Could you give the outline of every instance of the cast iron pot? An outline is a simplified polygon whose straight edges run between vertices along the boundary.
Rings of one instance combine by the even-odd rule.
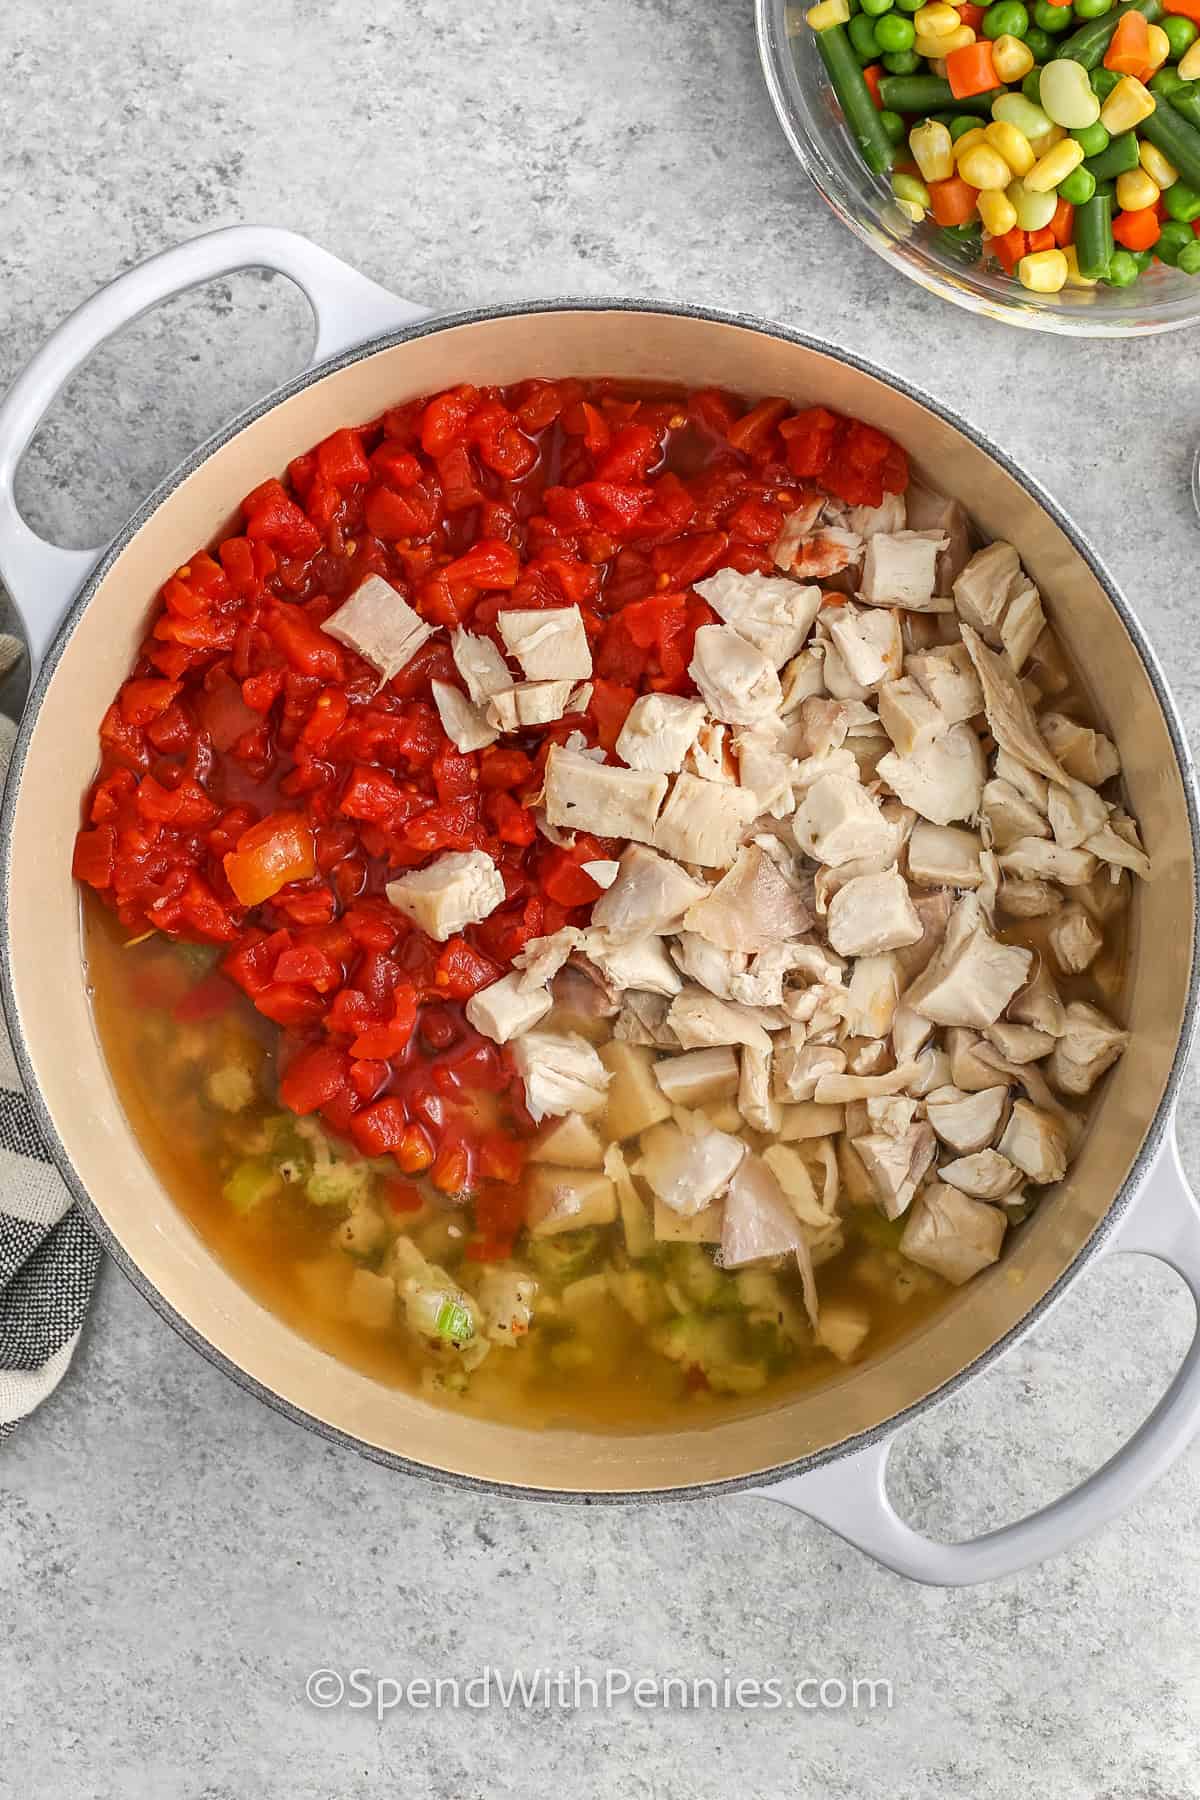
[[[397,1468],[531,1496],[596,1500],[754,1491],[799,1507],[897,1571],[931,1582],[967,1583],[1014,1571],[1070,1544],[1139,1494],[1184,1448],[1200,1415],[1200,1338],[1149,1419],[1104,1469],[1042,1512],[973,1542],[942,1546],[915,1533],[893,1512],[885,1492],[886,1461],[897,1428],[987,1366],[1044,1315],[1089,1262],[1117,1248],[1166,1260],[1200,1297],[1200,1212],[1180,1172],[1171,1119],[1196,1016],[1197,804],[1189,750],[1163,675],[1135,617],[1075,528],[1028,476],[941,406],[841,349],[781,328],[695,309],[622,302],[549,302],[431,319],[301,238],[274,229],[234,228],[187,243],[125,274],[67,319],[17,381],[0,410],[0,569],[27,628],[37,675],[11,766],[2,819],[2,875],[7,925],[4,998],[15,1049],[39,1123],[65,1181],[115,1259],[165,1319],[241,1384],[298,1420]],[[503,384],[536,374],[642,377],[824,403],[871,422],[901,441],[930,482],[965,499],[983,532],[1015,541],[1120,748],[1130,795],[1157,872],[1136,897],[1126,1012],[1133,1046],[1111,1075],[1077,1161],[992,1269],[953,1295],[940,1315],[899,1346],[842,1371],[825,1387],[760,1413],[694,1429],[607,1435],[521,1429],[462,1418],[351,1370],[303,1339],[236,1284],[176,1207],[123,1114],[91,1020],[70,857],[81,797],[95,769],[97,719],[129,666],[163,576],[227,525],[240,496],[335,428],[450,383]],[[88,352],[146,308],[197,283],[250,266],[277,270],[301,285],[319,324],[313,366],[198,450],[101,553],[68,552],[41,542],[21,520],[12,497],[15,469],[51,399]]]

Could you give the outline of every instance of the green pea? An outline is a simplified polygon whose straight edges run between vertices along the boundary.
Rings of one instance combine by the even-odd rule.
[[[1102,16],[1108,12],[1114,4],[1114,0],[1074,0],[1074,9],[1077,17],[1085,20]]]
[[[949,128],[952,140],[955,142],[969,131],[974,129],[980,125],[980,118],[967,115],[958,115],[951,122]]]
[[[1041,72],[1040,68],[1035,67],[1024,78],[1021,84],[1021,94],[1035,106],[1040,106],[1040,94]]]
[[[1096,185],[1095,177],[1090,171],[1082,167],[1077,167],[1059,183],[1058,191],[1061,197],[1074,206],[1082,205],[1094,197]]]
[[[911,50],[915,42],[916,31],[912,20],[890,11],[878,20],[876,27],[876,36],[882,52],[895,53]]]
[[[1144,250],[1131,253],[1140,274],[1144,273],[1152,266],[1154,259],[1154,250]]]
[[[1140,272],[1133,255],[1121,248],[1113,253],[1103,280],[1108,285],[1118,288],[1128,287],[1138,279]]]
[[[1150,89],[1157,97],[1168,99],[1177,92],[1192,85],[1182,79],[1175,68],[1164,67],[1156,72],[1148,85]]]
[[[1024,40],[1026,46],[1034,56],[1036,63],[1043,63],[1050,58],[1053,48],[1052,38],[1045,31],[1034,25],[1027,30]]]
[[[907,134],[907,129],[904,120],[901,115],[893,111],[886,109],[880,112],[879,121],[889,141],[894,145],[899,145],[905,141]]]
[[[921,59],[914,50],[886,53],[882,58],[883,67],[891,74],[910,75],[916,73],[921,66]]]
[[[1034,21],[1039,28],[1054,37],[1065,32],[1071,27],[1074,17],[1073,6],[1057,6],[1050,4],[1050,0],[1035,0],[1033,11]]]
[[[909,14],[915,13],[926,0],[895,0],[895,4],[898,9],[903,12]]]
[[[934,122],[944,125],[949,130],[953,122],[955,116],[951,113],[942,111],[930,115]]]
[[[1183,247],[1179,253],[1176,266],[1183,272],[1189,275],[1200,273],[1200,239],[1193,238],[1192,243]]]
[[[1189,225],[1200,216],[1200,191],[1179,180],[1163,191],[1162,198],[1169,217]]]
[[[1091,71],[1089,76],[1090,84],[1095,94],[1103,102],[1117,85],[1121,78],[1116,72],[1101,66]]]
[[[1196,39],[1198,34],[1197,26],[1191,19],[1177,15],[1169,15],[1161,20],[1161,27],[1168,39],[1171,59],[1178,62]]]
[[[864,13],[853,17],[846,28],[852,45],[860,61],[865,64],[875,60],[879,54],[879,46],[877,41],[874,21]]]
[[[995,0],[983,13],[982,30],[985,37],[994,40],[1006,34],[1023,40],[1030,24],[1028,10],[1021,0]]]
[[[1157,243],[1154,248],[1159,258],[1170,266],[1176,266],[1181,252],[1187,246],[1200,241],[1195,238],[1190,226],[1180,221],[1169,220],[1163,227]]]
[[[1071,130],[1068,135],[1079,143],[1084,152],[1085,157],[1094,157],[1109,147],[1110,136],[1106,128],[1097,121],[1091,125]]]
[[[861,0],[862,11],[869,17],[878,17],[891,10],[894,0]]]

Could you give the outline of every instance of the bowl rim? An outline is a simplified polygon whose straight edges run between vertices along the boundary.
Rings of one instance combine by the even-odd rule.
[[[745,1475],[663,1488],[601,1491],[528,1486],[445,1470],[369,1443],[288,1401],[223,1353],[187,1320],[140,1269],[98,1211],[78,1174],[37,1084],[23,1034],[8,933],[0,934],[0,993],[18,1074],[53,1164],[103,1247],[139,1293],[181,1338],[240,1387],[296,1423],[385,1467],[452,1487],[504,1497],[562,1503],[627,1505],[709,1498],[773,1486],[881,1443],[989,1367],[1040,1321],[1097,1255],[1125,1216],[1168,1133],[1184,1071],[1200,1026],[1200,787],[1182,719],[1154,650],[1133,610],[1090,543],[1038,481],[970,423],[911,383],[846,347],[754,315],[660,299],[565,297],[439,313],[374,337],[304,370],[236,415],[186,457],[147,497],[109,544],[66,611],[31,689],[11,755],[0,811],[0,913],[6,919],[15,875],[12,860],[13,823],[21,781],[40,710],[75,626],[114,563],[148,520],[196,470],[259,418],[333,374],[375,355],[440,332],[502,319],[568,312],[671,316],[727,325],[782,341],[840,362],[892,389],[969,439],[1030,494],[1087,564],[1124,627],[1132,648],[1141,659],[1161,711],[1182,780],[1191,844],[1193,909],[1188,987],[1179,1036],[1161,1096],[1126,1178],[1091,1235],[1028,1314],[942,1384],[877,1425],[836,1444]]]
[[[775,19],[781,8],[784,15],[799,0],[755,0],[756,35],[760,65],[776,118],[796,158],[824,202],[863,244],[930,294],[978,315],[1015,328],[1067,336],[1101,339],[1146,337],[1184,329],[1200,323],[1200,282],[1192,310],[1180,316],[1147,320],[1140,316],[1124,323],[1119,316],[1093,317],[1090,308],[1071,310],[1049,306],[1015,284],[1011,303],[949,280],[924,254],[905,254],[882,228],[864,223],[844,202],[835,186],[836,168],[832,157],[826,161],[817,145],[807,140],[794,121]],[[791,42],[785,32],[783,44]]]

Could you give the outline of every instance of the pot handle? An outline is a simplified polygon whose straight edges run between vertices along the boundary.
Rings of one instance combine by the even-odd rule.
[[[942,1544],[913,1530],[896,1512],[886,1491],[886,1468],[895,1437],[893,1433],[809,1473],[754,1491],[756,1496],[780,1501],[815,1519],[883,1565],[916,1581],[939,1586],[966,1586],[1015,1574],[1067,1549],[1129,1506],[1171,1466],[1200,1427],[1200,1333],[1198,1329],[1177,1373],[1155,1409],[1125,1445],[1093,1475],[1059,1499],[1022,1520],[964,1542]],[[1175,1269],[1189,1285],[1200,1318],[1200,1208],[1180,1165],[1173,1120],[1160,1153],[1129,1213],[1101,1251],[1152,1255]]]
[[[45,413],[65,382],[105,340],[159,303],[217,277],[250,268],[267,268],[290,278],[308,298],[317,324],[315,344],[307,366],[312,366],[369,337],[427,317],[427,309],[400,299],[303,236],[276,227],[236,226],[205,234],[165,251],[126,271],[81,305],[61,323],[15,381],[0,405],[0,572],[24,625],[33,670],[39,665],[71,601],[103,551],[58,548],[39,537],[22,519],[13,493],[17,469]]]

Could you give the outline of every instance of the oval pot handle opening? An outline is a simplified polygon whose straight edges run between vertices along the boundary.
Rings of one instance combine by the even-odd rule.
[[[397,297],[302,236],[274,227],[238,226],[209,233],[167,250],[127,271],[89,299],[63,321],[14,382],[0,407],[0,572],[23,624],[34,672],[42,660],[71,601],[103,552],[64,549],[44,541],[25,523],[16,504],[14,488],[17,469],[44,415],[64,384],[102,343],[153,307],[207,281],[250,268],[265,268],[288,277],[303,291],[312,308],[316,326],[314,347],[306,366],[311,367],[372,336],[427,317],[427,310]]]
[[[1200,1427],[1200,1327],[1168,1389],[1138,1431],[1098,1471],[1068,1493],[1028,1517],[966,1542],[940,1543],[911,1528],[896,1511],[886,1491],[886,1469],[895,1437],[891,1434],[811,1472],[754,1491],[755,1495],[794,1506],[894,1572],[931,1585],[960,1586],[990,1581],[1022,1571],[1074,1545],[1129,1506],[1171,1466]],[[1190,1289],[1200,1321],[1200,1209],[1182,1169],[1172,1126],[1137,1199],[1103,1251],[1152,1255],[1176,1270]]]

